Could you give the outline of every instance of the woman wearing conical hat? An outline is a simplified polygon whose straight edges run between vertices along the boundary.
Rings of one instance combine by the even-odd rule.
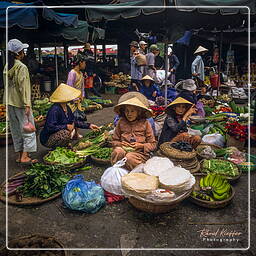
[[[127,159],[125,167],[129,170],[133,169],[138,165],[147,161],[150,157],[150,153],[155,150],[156,146],[156,142],[151,125],[146,118],[148,118],[152,116],[151,110],[140,100],[136,97],[133,97],[122,102],[117,105],[114,109],[117,114],[121,117],[116,126],[113,136],[112,144],[113,148],[111,159],[112,165],[126,156]]]
[[[98,129],[98,126],[83,121],[75,120],[74,115],[71,110],[67,103],[81,96],[81,90],[76,89],[68,85],[61,83],[57,88],[50,97],[50,101],[54,103],[52,107],[48,111],[46,118],[46,122],[44,127],[40,135],[40,141],[43,146],[50,148],[55,148],[59,146],[66,146],[70,143],[72,135],[75,131],[75,128],[90,129]]]
[[[196,57],[192,64],[191,68],[192,76],[196,79],[198,83],[198,87],[200,87],[200,88],[204,85],[205,73],[205,68],[204,63],[202,57],[207,51],[208,53],[208,49],[205,48],[201,46],[200,45],[194,53],[196,56]]]
[[[201,136],[192,136],[188,134],[187,123],[191,115],[197,112],[195,105],[191,102],[181,97],[178,97],[171,103],[167,106],[166,110],[167,116],[164,122],[164,125],[159,139],[158,146],[165,142],[173,142],[182,141],[187,142],[195,148],[200,144],[201,140]]]

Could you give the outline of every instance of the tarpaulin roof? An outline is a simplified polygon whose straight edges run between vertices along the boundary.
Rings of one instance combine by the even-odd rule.
[[[16,4],[8,2],[0,2],[0,27],[5,29],[6,25],[6,10],[8,7],[8,27],[12,27],[16,25],[24,29],[38,29],[38,18],[40,9],[32,8],[26,8],[26,6],[32,6],[37,5],[41,2],[37,2],[24,4]],[[76,27],[78,24],[78,15],[74,14],[57,13],[53,10],[48,8],[44,8],[43,11],[42,17],[47,20],[54,21],[58,24],[63,24],[66,26],[72,26]],[[19,8],[11,8],[16,6]],[[23,8],[17,6],[25,6]]]

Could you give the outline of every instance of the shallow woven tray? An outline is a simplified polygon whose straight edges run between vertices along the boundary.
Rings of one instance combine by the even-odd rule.
[[[207,208],[217,209],[218,208],[223,208],[229,204],[230,204],[233,198],[234,198],[235,192],[234,188],[231,185],[231,195],[228,199],[220,201],[215,201],[213,202],[199,199],[192,196],[190,196],[190,201],[202,207]],[[206,175],[200,174],[194,174],[194,175],[196,179],[196,183],[194,187],[193,191],[198,191],[199,189],[199,182],[201,178],[205,176]]]
[[[20,206],[24,206],[39,205],[45,203],[54,199],[60,196],[61,194],[61,192],[51,197],[46,199],[42,199],[34,197],[23,197],[22,202],[17,202],[16,200],[16,196],[15,194],[8,197],[8,204]],[[4,189],[5,183],[4,181],[0,186],[0,201],[6,203],[6,196],[4,195],[5,187]],[[24,172],[20,172],[14,175],[8,179],[13,178],[22,174],[24,174]]]
[[[90,157],[92,162],[97,165],[104,166],[109,166],[111,165],[111,161],[109,158],[108,160],[97,158],[93,156]]]
[[[8,246],[10,248],[17,248],[18,250],[18,247],[11,247],[18,242],[26,240],[36,240],[40,241],[45,240],[43,241],[50,240],[57,245],[53,248],[59,248],[60,250],[58,250],[59,255],[60,255],[60,251],[62,256],[68,256],[68,252],[64,250],[61,250],[65,248],[63,244],[55,238],[50,236],[47,236],[39,234],[32,234],[34,235],[25,236],[14,239],[9,241]],[[4,255],[7,256],[12,255],[10,250],[5,249],[5,246],[0,249],[0,255]],[[23,250],[19,252],[20,255],[27,255],[28,251],[24,251],[24,254],[23,254]],[[43,254],[47,252],[46,250],[40,252]],[[31,255],[33,255],[33,251],[31,251]],[[31,248],[29,247],[21,247],[24,248]],[[20,246],[19,248],[21,248]]]
[[[87,158],[85,157],[86,158],[81,158],[83,159],[79,162],[70,164],[64,164],[53,162],[48,161],[45,159],[50,153],[50,152],[46,154],[43,158],[44,163],[48,165],[60,165],[67,169],[76,169],[81,167],[86,164]]]
[[[156,204],[150,201],[146,200],[141,200],[134,197],[130,197],[129,200],[130,204],[134,206],[137,209],[145,212],[157,214],[160,213],[164,213],[168,212],[179,205],[179,203],[189,197],[192,190],[190,190],[185,193],[179,198],[169,203],[159,203],[159,202]]]
[[[171,142],[166,142],[160,145],[160,147],[161,153],[170,158],[179,159],[194,159],[192,158],[196,157],[196,150],[195,152],[194,148],[192,152],[187,152],[178,150],[170,146],[173,143]]]
[[[228,160],[220,159],[221,160],[225,161],[230,162],[236,166],[238,167],[238,171],[239,173],[238,175],[233,177],[220,174],[223,176],[228,180],[230,181],[228,182],[233,182],[238,180],[241,176],[242,175],[242,171],[239,169],[238,165],[237,165],[234,163]],[[206,174],[206,172],[202,172],[203,168],[203,162],[205,160],[203,160],[199,162],[201,163],[200,164],[201,168],[200,169],[202,174]]]
[[[0,146],[6,146],[6,134],[0,134]],[[8,137],[8,145],[14,144],[13,143],[13,142],[11,134],[9,132]]]

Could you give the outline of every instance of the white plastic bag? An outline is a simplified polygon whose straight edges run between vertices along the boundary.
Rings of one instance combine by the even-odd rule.
[[[110,167],[107,169],[106,169],[101,178],[101,184],[102,188],[108,192],[112,193],[116,195],[123,195],[121,181],[121,177],[129,173],[128,172],[128,171],[120,167],[124,166],[127,160],[127,158],[123,158],[123,159],[119,161],[111,167]]]
[[[164,157],[159,157],[155,156],[146,161],[144,168],[144,173],[149,175],[158,176],[162,173],[165,172],[174,167],[174,164],[168,158]]]
[[[188,128],[188,134],[189,134],[193,136],[200,136],[201,137],[202,136],[202,132],[199,130]]]
[[[156,83],[160,84],[164,81],[165,77],[165,70],[157,70],[156,73],[156,75],[154,79]],[[168,72],[168,77],[170,74],[170,72]]]
[[[145,164],[143,163],[140,164],[133,169],[130,173],[144,173],[144,168]]]
[[[225,143],[225,139],[224,138],[221,134],[217,133],[212,133],[214,134],[209,134],[205,135],[202,139],[202,142],[209,144],[213,144],[219,146],[223,148]]]

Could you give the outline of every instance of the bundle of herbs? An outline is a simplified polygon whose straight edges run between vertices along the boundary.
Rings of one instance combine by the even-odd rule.
[[[63,168],[50,165],[46,165],[38,163],[34,165],[25,172],[26,177],[23,185],[18,189],[22,193],[24,197],[35,197],[45,199],[53,196],[56,194],[61,192],[65,185],[70,179],[71,175],[64,171]]]
[[[112,150],[113,152],[112,148],[102,147],[104,148],[99,148],[99,150],[95,153],[92,155],[96,158],[105,160],[109,160],[111,158]]]

